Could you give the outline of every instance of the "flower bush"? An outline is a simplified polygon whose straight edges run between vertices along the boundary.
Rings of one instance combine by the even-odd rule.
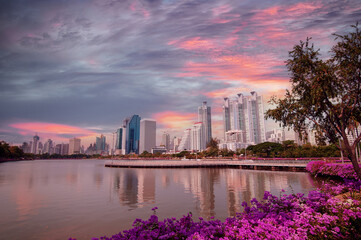
[[[314,161],[307,164],[306,169],[309,172],[314,175],[318,175],[318,174],[330,176],[352,179],[357,179],[357,176],[355,171],[352,165],[348,164],[326,163],[322,161]]]
[[[133,228],[119,233],[110,237],[102,237],[93,239],[111,240],[132,239],[348,239],[352,238],[357,239],[361,239],[361,201],[357,200],[350,195],[347,199],[334,198],[335,194],[352,191],[356,191],[360,192],[361,181],[352,181],[348,180],[343,184],[324,184],[322,188],[316,191],[311,191],[307,197],[302,193],[288,195],[284,194],[279,197],[275,196],[265,191],[264,198],[260,201],[253,199],[250,204],[243,202],[244,211],[238,214],[234,217],[228,218],[223,222],[215,219],[205,220],[201,218],[195,222],[190,214],[186,215],[179,219],[173,218],[161,220],[154,214],[147,220],[138,219],[134,221]],[[155,213],[156,208],[152,209]]]

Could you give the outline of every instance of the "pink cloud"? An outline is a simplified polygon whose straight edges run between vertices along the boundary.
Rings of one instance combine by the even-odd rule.
[[[167,128],[183,129],[188,127],[194,123],[197,117],[195,113],[185,113],[170,111],[164,111],[166,112],[161,112],[153,114],[152,118],[156,119],[157,122],[163,125]]]
[[[18,133],[25,136],[26,135],[33,135],[36,133],[43,135],[56,137],[63,138],[61,135],[71,135],[75,137],[86,137],[90,136],[95,135],[95,133],[86,129],[81,128],[73,126],[60,124],[51,123],[37,122],[20,122],[22,123],[18,123],[10,124],[9,126],[18,130]]]

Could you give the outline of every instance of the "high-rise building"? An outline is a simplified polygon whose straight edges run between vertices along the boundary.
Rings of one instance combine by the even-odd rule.
[[[46,153],[50,154],[54,153],[53,145],[53,141],[50,139],[48,139],[47,142],[44,143],[43,149],[42,153]]]
[[[184,133],[178,147],[178,151],[190,150],[191,149],[190,144],[191,146],[191,129],[186,129],[184,132]]]
[[[170,149],[170,135],[166,132],[165,131],[162,135],[162,138],[161,145],[163,145],[166,149],[168,152]]]
[[[140,122],[140,132],[139,149],[139,153],[143,153],[146,150],[149,154],[156,145],[156,121],[151,119],[142,119]]]
[[[106,148],[106,138],[102,133],[100,137],[96,137],[96,150],[97,154],[101,154],[105,152]]]
[[[191,129],[190,144],[190,150],[199,151],[201,151],[205,149],[205,145],[204,130],[203,124],[202,122],[198,122],[194,124]]]
[[[140,119],[141,119],[139,115],[133,115],[127,123],[126,128],[126,141],[125,146],[126,154],[132,153],[139,154],[139,149],[140,129]]]
[[[80,154],[81,144],[81,139],[77,138],[73,138],[69,139],[69,155],[74,154]]]
[[[224,135],[226,140],[226,133],[231,130],[238,130],[246,132],[246,143],[251,144],[257,144],[266,141],[265,132],[265,126],[263,104],[263,100],[262,96],[258,96],[256,92],[251,92],[251,96],[244,96],[241,94],[237,94],[236,98],[231,99],[229,98],[224,98],[223,109]]]
[[[285,141],[285,133],[284,129],[274,129],[270,131],[267,131],[266,134],[266,139],[268,142],[272,142],[281,143],[284,141]]]
[[[212,137],[212,133],[211,114],[211,107],[207,106],[207,102],[205,100],[202,105],[203,106],[198,107],[198,122],[201,122],[202,124],[202,135],[203,133],[202,139],[203,145],[201,146],[201,150],[203,150],[207,147],[206,146],[210,141]]]
[[[123,149],[122,148],[122,144],[125,139],[123,139],[123,129],[124,131],[123,127],[119,128],[118,128],[116,132],[116,138],[115,149],[116,153],[117,151],[119,152],[118,155],[120,152],[119,150]]]
[[[38,143],[39,139],[40,139],[38,135],[36,135],[33,137],[32,148],[31,153],[36,154],[38,154]]]

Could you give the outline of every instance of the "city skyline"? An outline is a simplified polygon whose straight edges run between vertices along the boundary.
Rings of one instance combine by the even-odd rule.
[[[157,121],[157,146],[160,142],[162,132],[166,131],[172,136],[182,136],[182,132],[197,121],[196,107],[205,100],[212,108],[212,137],[223,138],[222,103],[224,97],[254,91],[264,96],[265,109],[269,108],[267,101],[271,95],[282,95],[285,89],[290,87],[288,74],[284,63],[293,46],[309,36],[326,59],[335,38],[332,33],[343,34],[350,31],[350,26],[361,19],[361,1],[264,1],[242,2],[229,0],[213,1],[178,1],[174,0],[154,1],[97,1],[56,1],[16,0],[1,2],[0,32],[3,37],[0,42],[0,106],[2,110],[0,118],[0,139],[16,144],[31,140],[36,133],[43,139],[51,139],[55,142],[66,142],[71,138],[80,138],[85,144],[92,143],[94,138],[102,133],[110,140],[113,132],[121,125],[122,119],[133,114],[140,114],[145,118],[151,118]],[[265,129],[272,129],[278,125],[267,120]]]

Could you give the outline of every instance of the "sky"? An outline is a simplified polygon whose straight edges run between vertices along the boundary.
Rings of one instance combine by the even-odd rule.
[[[289,77],[285,63],[293,46],[310,36],[324,58],[328,57],[329,51],[335,43],[334,33],[343,34],[351,31],[350,26],[361,20],[361,0],[311,1],[283,0],[276,1],[244,0],[202,0],[196,1],[176,0],[0,0],[0,139],[16,145],[31,140],[36,132],[44,143],[49,137],[58,143],[67,142],[70,137],[80,137],[85,145],[92,142],[102,133],[110,138],[126,117],[137,114],[144,118],[151,118],[157,120],[158,142],[161,133],[166,130],[173,136],[181,137],[183,131],[197,121],[197,110],[204,100],[212,109],[213,137],[222,138],[222,98],[241,93],[248,95],[252,90],[264,96],[265,108],[270,108],[267,102],[272,95],[283,97],[285,89],[290,88]],[[278,125],[267,120],[266,128],[272,128]]]

